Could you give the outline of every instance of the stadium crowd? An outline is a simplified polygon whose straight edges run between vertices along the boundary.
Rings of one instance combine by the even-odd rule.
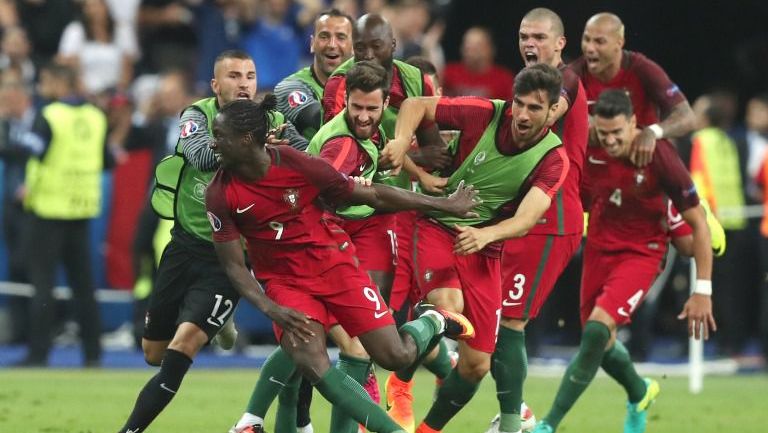
[[[631,362],[648,358],[655,333],[714,339],[716,355],[768,357],[768,111],[768,93],[751,94],[742,109],[735,92],[715,87],[693,98],[652,59],[635,50],[621,17],[597,9],[584,24],[580,40],[565,40],[564,16],[542,7],[516,17],[504,37],[515,35],[523,68],[515,72],[498,62],[499,32],[470,22],[462,33],[458,59],[448,59],[444,43],[452,2],[417,0],[1,0],[0,5],[0,157],[2,161],[3,242],[8,253],[3,280],[33,286],[32,297],[0,295],[11,326],[7,340],[30,348],[19,366],[46,366],[60,316],[77,321],[86,366],[100,366],[102,325],[95,296],[94,260],[105,262],[107,287],[134,291],[134,335],[149,364],[161,367],[142,389],[122,432],[142,432],[173,398],[198,351],[210,343],[231,349],[237,336],[232,319],[241,296],[273,319],[280,348],[270,356],[243,414],[230,432],[260,432],[271,402],[279,404],[277,431],[313,431],[308,408],[312,385],[333,404],[332,432],[355,432],[363,421],[370,432],[439,432],[470,399],[487,373],[496,381],[500,410],[489,431],[552,433],[600,368],[625,388],[629,402],[624,432],[644,432],[647,408],[659,392],[658,382],[638,376]],[[521,395],[529,357],[553,335],[578,348],[553,403],[535,427]],[[410,407],[413,372],[422,364],[442,384],[425,420],[416,420]],[[382,389],[388,410],[354,401],[361,396],[379,397],[372,363],[393,370]],[[52,295],[62,265],[74,300],[60,313]],[[108,213],[104,248],[93,252],[91,223]],[[342,350],[337,367],[330,367],[325,350],[325,334]],[[695,281],[687,281],[681,263],[697,262]],[[576,59],[564,56],[565,43],[582,47]],[[245,242],[255,278],[251,277],[241,253]],[[442,336],[459,341],[453,354]]]

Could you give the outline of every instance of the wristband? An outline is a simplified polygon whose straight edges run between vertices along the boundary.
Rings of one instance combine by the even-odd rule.
[[[662,138],[664,134],[663,128],[657,123],[655,124],[649,125],[647,128],[651,130],[657,140]]]
[[[695,287],[693,291],[694,294],[699,294],[709,296],[711,296],[712,292],[712,284],[711,280],[705,280],[697,279],[696,282]]]

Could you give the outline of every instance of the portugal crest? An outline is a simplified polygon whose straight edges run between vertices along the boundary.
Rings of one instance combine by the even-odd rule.
[[[283,198],[284,202],[288,204],[291,208],[293,210],[297,209],[299,200],[299,190],[291,188],[284,191]]]

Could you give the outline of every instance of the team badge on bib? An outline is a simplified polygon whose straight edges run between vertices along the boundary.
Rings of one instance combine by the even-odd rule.
[[[291,108],[295,108],[303,104],[309,100],[308,96],[304,92],[296,90],[290,93],[288,97],[288,103]]]
[[[182,138],[186,138],[196,133],[199,129],[199,127],[197,123],[193,121],[187,121],[182,125],[180,133],[180,137]]]

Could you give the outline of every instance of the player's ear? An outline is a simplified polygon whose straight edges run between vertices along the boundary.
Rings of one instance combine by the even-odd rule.
[[[389,98],[389,95],[384,99],[383,104],[383,110],[386,110],[389,104],[390,96]]]

